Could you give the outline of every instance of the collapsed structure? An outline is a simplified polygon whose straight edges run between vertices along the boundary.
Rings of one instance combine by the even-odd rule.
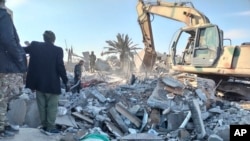
[[[217,96],[215,91],[216,85],[212,80],[197,77],[185,74],[172,74],[166,73],[159,77],[158,73],[152,74],[145,78],[145,74],[134,74],[133,80],[124,81],[124,78],[119,77],[109,72],[91,74],[86,73],[86,80],[83,84],[83,88],[80,93],[64,92],[61,96],[59,102],[59,107],[58,116],[56,122],[58,128],[62,131],[61,138],[65,140],[83,139],[88,135],[97,134],[102,137],[106,137],[112,140],[135,140],[139,139],[164,140],[208,140],[212,141],[215,137],[218,140],[229,140],[229,125],[234,124],[249,124],[250,113],[243,107],[246,102],[241,105],[240,102],[232,102],[224,100]],[[26,89],[21,97],[10,104],[10,109],[8,115],[11,123],[19,124],[22,127],[27,127],[36,128],[40,125],[38,113],[36,109],[35,94]],[[69,78],[73,78],[69,72]]]

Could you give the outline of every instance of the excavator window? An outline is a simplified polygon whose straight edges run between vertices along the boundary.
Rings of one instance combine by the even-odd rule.
[[[218,28],[215,26],[209,26],[207,27],[199,28],[197,34],[197,38],[194,53],[193,65],[198,66],[212,66],[212,65],[215,61],[217,58],[218,54],[220,50],[220,44]]]

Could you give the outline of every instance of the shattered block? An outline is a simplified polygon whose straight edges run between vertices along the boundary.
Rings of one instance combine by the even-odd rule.
[[[168,93],[163,89],[164,87],[164,85],[159,81],[158,80],[157,85],[151,95],[147,101],[147,103],[150,107],[163,109],[164,110],[170,107],[170,102],[172,101],[168,99],[166,95]]]
[[[7,113],[7,117],[10,123],[13,124],[19,125],[23,125],[23,123],[24,123],[27,110],[27,105],[25,101],[26,100],[20,99],[16,99],[18,100],[14,100],[10,102],[10,104],[9,109],[10,109]]]

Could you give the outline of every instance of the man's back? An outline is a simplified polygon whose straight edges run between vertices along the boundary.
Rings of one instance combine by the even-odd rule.
[[[60,78],[61,76],[64,81],[68,78],[64,78],[66,77],[66,72],[63,61],[63,52],[62,48],[54,46],[53,44],[40,42],[32,42],[31,45],[26,48],[25,49],[26,53],[30,54],[30,61],[28,70],[27,81],[26,87],[38,90],[42,92],[55,93],[60,93]]]

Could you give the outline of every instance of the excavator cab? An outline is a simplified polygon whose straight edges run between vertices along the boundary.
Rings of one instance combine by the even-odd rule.
[[[222,41],[221,32],[217,25],[208,24],[203,26],[197,27],[193,27],[181,28],[179,32],[177,32],[177,34],[171,44],[171,47],[172,65],[188,65],[196,67],[212,67],[217,61],[220,56],[222,48]],[[181,58],[179,62],[178,57]]]

